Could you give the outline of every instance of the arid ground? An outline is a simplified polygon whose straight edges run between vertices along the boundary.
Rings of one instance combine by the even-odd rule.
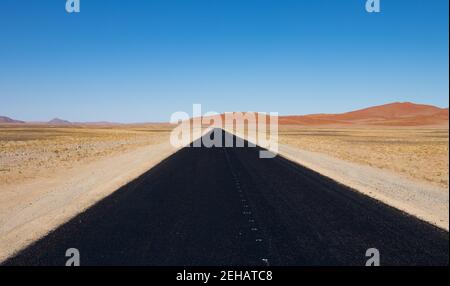
[[[14,124],[0,126],[0,261],[32,242],[46,234],[53,229],[129,182],[157,164],[176,150],[167,143],[172,126],[163,124],[119,125],[100,126],[86,125],[59,126],[27,124]]]
[[[65,264],[67,247],[75,247],[81,251],[81,265],[166,266],[190,265],[229,266],[313,266],[364,265],[368,247],[380,250],[383,266],[396,265],[448,265],[448,232],[444,231],[350,189],[300,165],[296,165],[280,156],[269,160],[258,158],[259,148],[212,148],[208,144],[195,148],[183,148],[133,182],[122,187],[5,262],[5,266],[34,265],[60,266]],[[226,133],[222,130],[217,129],[205,136],[217,138],[223,147]]]
[[[285,144],[305,150],[322,153],[344,160],[374,167],[406,176],[411,179],[433,184],[448,189],[449,179],[449,130],[442,128],[387,128],[374,127],[358,128],[316,128],[292,126],[282,126],[279,132],[279,140],[281,144]]]
[[[166,124],[144,125],[111,125],[107,126],[79,125],[61,126],[22,124],[0,125],[0,245],[0,261],[39,238],[159,163],[178,150],[168,143],[173,126]],[[448,128],[424,127],[318,127],[294,125],[279,125],[279,139],[281,155],[373,197],[448,230],[448,153],[449,135]],[[388,173],[377,173],[373,169],[380,169]],[[345,162],[355,164],[349,166]]]
[[[40,126],[32,125],[6,125],[0,127],[0,186],[19,183],[41,177],[50,177],[57,171],[75,168],[86,163],[143,146],[159,144],[168,141],[171,127],[167,125],[104,126],[73,126],[67,127],[61,126],[53,127],[44,125]]]

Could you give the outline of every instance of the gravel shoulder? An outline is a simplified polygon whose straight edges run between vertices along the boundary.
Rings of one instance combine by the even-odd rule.
[[[41,237],[68,220],[137,177],[177,151],[177,150],[168,143],[142,147],[101,159],[78,167],[79,168],[54,173],[51,178],[41,178],[21,184],[9,185],[2,188],[0,199],[0,262]]]
[[[138,177],[181,149],[181,147],[172,146],[166,133],[162,133],[157,140],[153,134],[142,142],[131,137],[129,144],[115,152],[107,152],[102,156],[87,156],[86,160],[78,162],[74,161],[69,169],[62,165],[57,168],[45,168],[41,166],[40,171],[43,175],[25,180],[1,184],[0,207],[0,263],[63,224]],[[207,128],[193,135],[194,140],[211,130]],[[112,138],[110,142],[115,143],[116,138]],[[130,138],[125,134],[125,138]]]
[[[290,160],[320,173],[340,183],[348,186],[362,193],[430,223],[448,231],[449,229],[449,194],[448,190],[429,184],[409,180],[409,179],[393,173],[375,168],[341,160],[327,155],[298,149],[287,145],[279,145],[279,152],[280,155]]]
[[[416,217],[422,220],[448,231],[449,229],[449,189],[419,181],[414,180],[396,173],[336,158],[326,154],[308,151],[295,147],[284,144],[278,144],[278,155],[317,172],[357,191]],[[233,131],[229,128],[226,128],[227,131],[256,144],[255,138],[249,138]]]

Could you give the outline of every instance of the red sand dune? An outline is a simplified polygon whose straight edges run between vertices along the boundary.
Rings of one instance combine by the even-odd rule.
[[[416,104],[408,102],[402,103],[397,102],[339,114],[320,114],[304,115],[282,116],[278,118],[280,125],[326,126],[360,126],[364,125],[395,126],[448,126],[449,122],[449,112],[448,108],[444,109],[429,105]],[[211,119],[220,117],[224,123],[224,114],[204,118],[204,120]]]
[[[416,104],[408,102],[401,103],[397,102],[339,114],[319,114],[305,115],[279,116],[278,121],[280,125],[322,126],[362,126],[366,125],[373,126],[428,126],[449,127],[449,108],[441,108],[430,105]],[[10,118],[0,116],[0,124],[22,123],[26,122],[14,120]],[[54,119],[46,124],[63,125],[69,125],[74,123],[59,119]],[[224,114],[205,118],[204,116],[203,120],[220,117],[224,123]],[[104,125],[112,125],[116,123],[105,122]],[[96,123],[83,123],[85,124],[94,124]]]
[[[321,114],[298,116],[282,116],[278,119],[280,124],[319,125],[374,125],[397,126],[414,126],[437,125],[441,126],[448,125],[449,116],[448,108],[444,109],[429,105],[423,105],[407,102],[403,103],[394,103],[367,108],[350,112],[339,114]]]

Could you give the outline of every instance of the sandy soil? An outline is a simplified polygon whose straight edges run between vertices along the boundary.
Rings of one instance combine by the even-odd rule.
[[[28,127],[25,132],[13,129],[1,130],[3,146],[8,146],[8,152],[4,152],[2,158],[2,167],[11,169],[0,183],[0,262],[41,237],[147,171],[178,150],[169,143],[170,129],[166,126],[135,126],[137,127],[107,128],[61,128],[55,129]],[[209,130],[206,129],[199,132],[200,136]],[[17,160],[10,160],[12,156]]]
[[[334,128],[305,128],[284,126],[280,128],[279,139],[280,143],[304,150],[326,154],[339,159],[392,172],[406,177],[415,181],[429,183],[439,187],[448,189],[449,183],[449,129],[423,128]]]
[[[141,126],[114,128],[80,127],[57,128],[25,127],[0,127],[0,261],[39,238],[93,204],[118,189],[176,151],[168,142],[170,128],[158,126]],[[283,127],[280,131],[280,154],[352,188],[429,222],[448,230],[449,218],[448,165],[448,129],[303,129]]]
[[[85,209],[97,201],[103,198],[138,176],[177,150],[168,143],[171,128],[160,126],[146,126],[105,128],[91,127],[76,127],[58,128],[27,126],[23,127],[0,127],[0,165],[2,170],[0,177],[0,261],[39,238]]]
[[[105,157],[134,149],[141,146],[153,145],[167,141],[171,130],[169,126],[159,125],[100,127],[91,126],[57,127],[25,125],[13,126],[0,126],[0,187],[13,184],[22,183],[38,178],[53,176],[54,171],[76,168],[88,162],[92,162]]]
[[[385,203],[448,231],[449,229],[449,191],[431,184],[413,181],[394,173],[365,165],[350,162],[335,158],[325,154],[303,150],[282,144],[279,148],[279,154],[292,161],[300,164],[333,179],[338,182]]]

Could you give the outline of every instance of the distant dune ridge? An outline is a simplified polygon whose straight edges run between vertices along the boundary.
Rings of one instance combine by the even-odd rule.
[[[449,108],[440,108],[435,106],[408,102],[396,102],[388,104],[376,106],[339,114],[321,114],[301,115],[279,116],[278,120],[280,125],[326,126],[362,126],[366,125],[375,126],[448,126],[449,122]],[[56,118],[44,123],[45,124],[62,126],[73,125],[81,125],[85,124],[92,125],[115,125],[120,123],[100,122],[72,122],[62,119]],[[7,124],[22,124],[27,122],[12,119],[8,117],[0,116],[0,123]],[[223,113],[220,117],[224,119]],[[211,119],[216,116],[210,116]]]
[[[358,110],[339,114],[320,114],[300,115],[278,116],[278,123],[281,125],[318,126],[342,127],[345,126],[435,126],[443,127],[449,125],[449,112],[448,108],[441,108],[430,105],[416,104],[408,102],[401,103],[397,102]],[[204,120],[219,118],[224,122],[225,120],[225,114],[215,116],[205,117]]]
[[[299,116],[279,116],[279,123],[283,125],[289,124],[302,125],[371,125],[394,126],[412,126],[435,125],[448,125],[449,115],[448,107],[444,109],[430,105],[416,104],[408,102],[401,103],[397,102],[388,104],[377,106],[367,108],[340,114],[318,114]]]

